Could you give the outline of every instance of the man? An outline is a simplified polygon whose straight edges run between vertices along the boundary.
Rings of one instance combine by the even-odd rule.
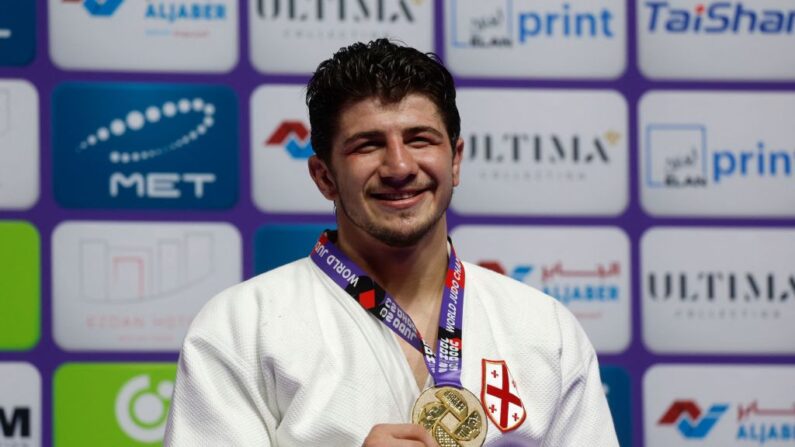
[[[307,96],[315,155],[309,161],[310,174],[321,193],[335,204],[338,231],[323,233],[309,257],[251,279],[216,296],[195,319],[183,346],[166,438],[166,446],[360,446],[507,445],[596,447],[617,445],[593,349],[574,317],[554,299],[511,279],[459,260],[448,241],[445,211],[458,184],[463,145],[452,77],[434,57],[382,40],[346,47],[321,64],[308,85]]]

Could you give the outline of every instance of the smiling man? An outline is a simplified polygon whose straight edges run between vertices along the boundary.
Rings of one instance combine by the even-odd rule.
[[[194,320],[182,350],[165,444],[173,446],[501,446],[618,446],[603,391],[594,350],[572,315],[554,299],[511,279],[460,260],[447,236],[446,210],[459,180],[463,147],[453,79],[435,57],[382,40],[346,47],[319,66],[308,86],[307,96],[315,155],[309,161],[309,172],[322,195],[335,204],[338,229],[322,233],[310,256],[254,278],[214,297]]]

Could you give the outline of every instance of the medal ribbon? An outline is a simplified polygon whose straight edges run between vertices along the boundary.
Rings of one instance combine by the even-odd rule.
[[[408,343],[423,354],[426,366],[433,379],[436,386],[452,386],[461,389],[462,329],[465,276],[463,265],[456,255],[451,242],[449,259],[442,299],[439,321],[437,347],[436,353],[427,345],[410,317],[398,304],[395,299],[338,249],[329,238],[331,231],[326,229],[321,235],[310,255],[313,262],[328,276],[366,310]]]

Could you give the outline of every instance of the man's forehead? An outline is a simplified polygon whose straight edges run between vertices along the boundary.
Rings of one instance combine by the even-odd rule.
[[[344,134],[359,132],[362,127],[377,124],[381,121],[392,123],[402,122],[410,127],[420,124],[432,127],[440,127],[440,131],[445,131],[442,115],[437,105],[426,95],[419,93],[410,93],[398,99],[387,98],[380,96],[374,96],[353,100],[345,104],[340,110],[337,120],[337,136],[342,138]]]

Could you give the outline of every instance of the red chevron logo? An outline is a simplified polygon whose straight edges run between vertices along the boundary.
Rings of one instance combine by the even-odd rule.
[[[279,145],[284,144],[287,139],[293,134],[295,134],[299,141],[305,141],[309,135],[309,131],[301,121],[284,121],[279,126],[271,135],[267,140],[265,144],[272,145]]]
[[[701,410],[693,401],[687,400],[675,401],[658,422],[658,424],[665,425],[675,423],[683,413],[689,415],[692,420],[698,420],[701,414]]]

